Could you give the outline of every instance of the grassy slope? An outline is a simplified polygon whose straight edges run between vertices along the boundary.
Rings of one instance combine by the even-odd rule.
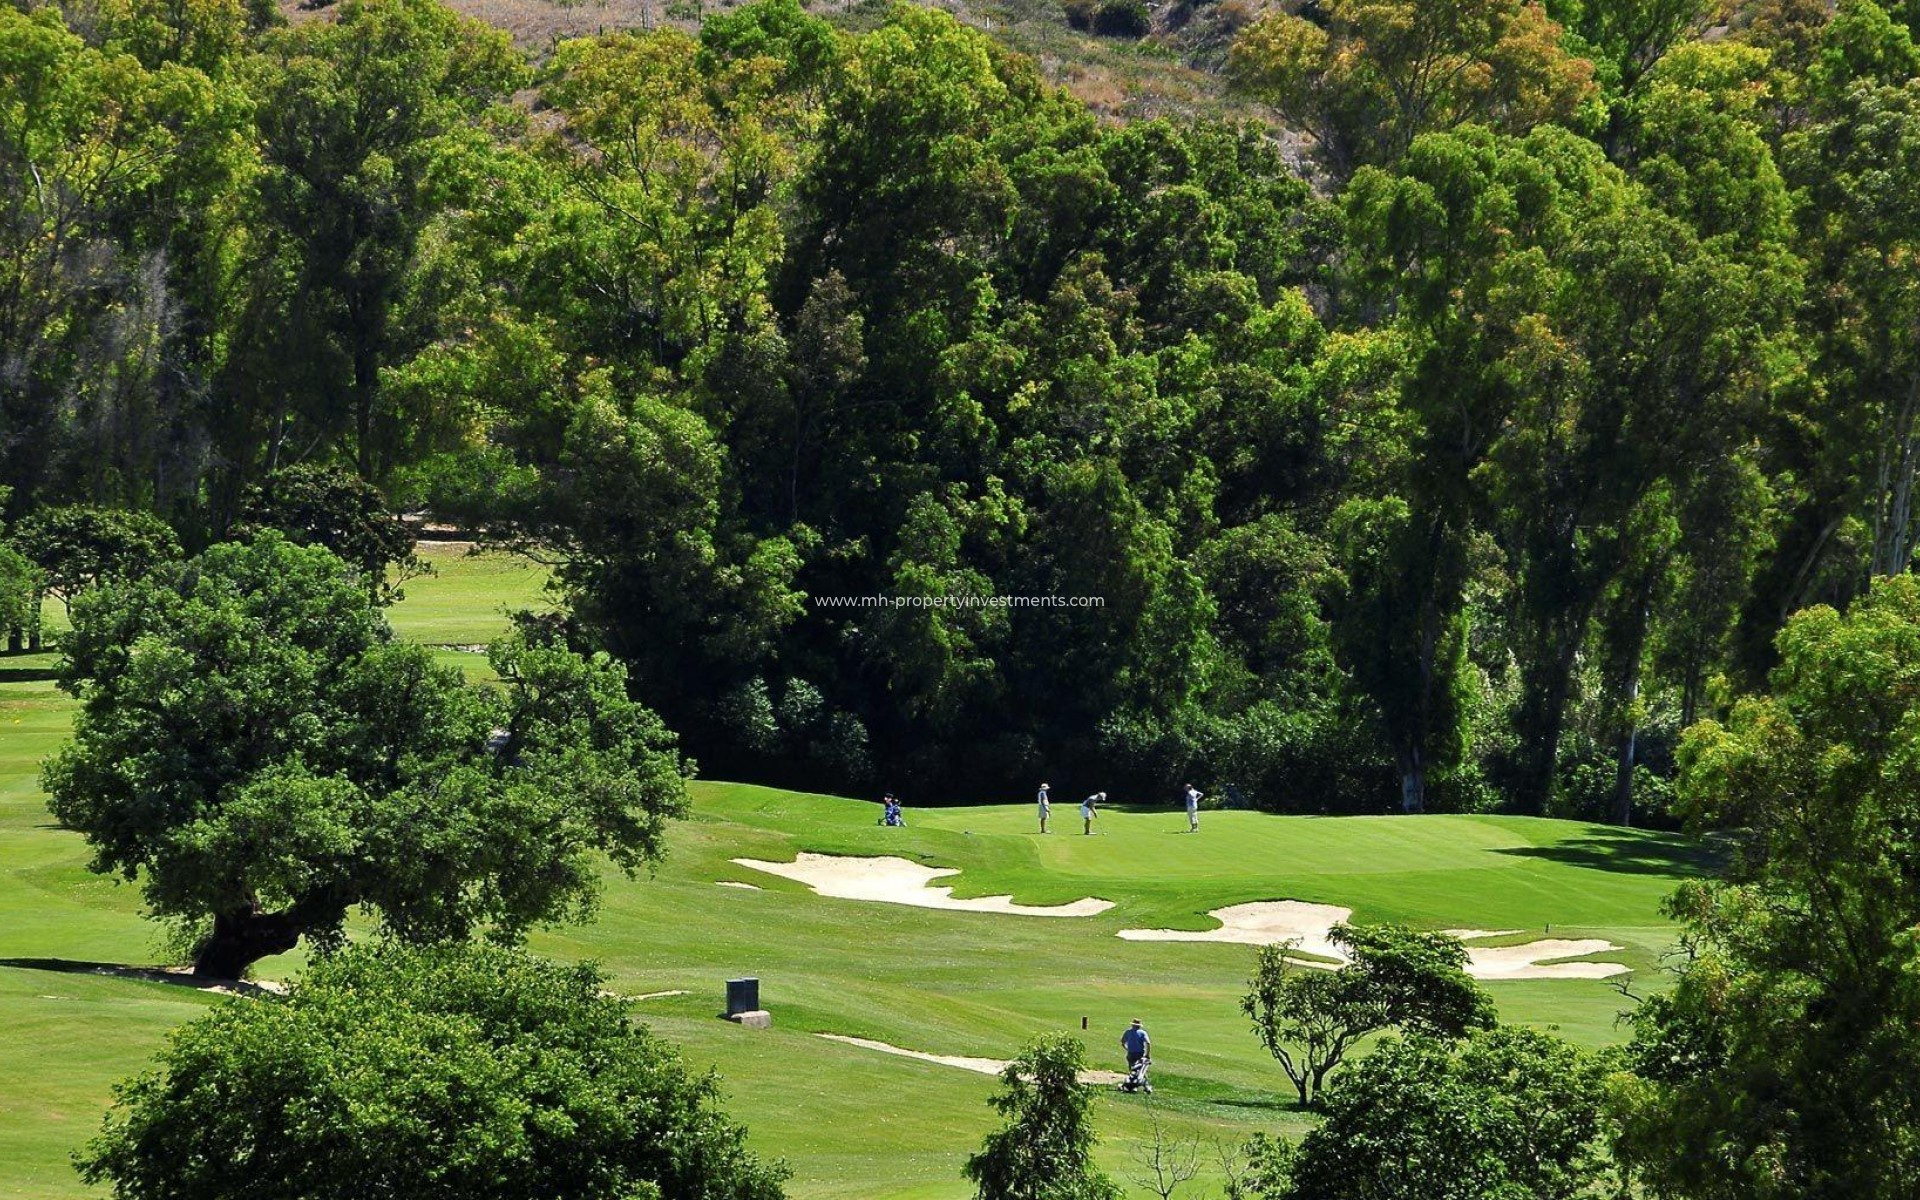
[[[541,951],[601,959],[623,991],[687,990],[689,995],[642,1002],[641,1012],[695,1064],[715,1066],[760,1149],[793,1162],[796,1197],[961,1197],[960,1164],[988,1126],[989,1078],[824,1042],[813,1032],[855,1033],[934,1052],[1006,1056],[1033,1033],[1091,1022],[1087,1040],[1105,1066],[1121,1023],[1137,1014],[1155,1031],[1161,1108],[1175,1130],[1232,1141],[1257,1128],[1297,1130],[1277,1068],[1260,1056],[1234,1006],[1252,952],[1243,946],[1125,943],[1113,931],[1138,924],[1205,928],[1207,908],[1280,896],[1352,905],[1358,919],[1601,934],[1626,947],[1617,957],[1646,972],[1670,938],[1656,905],[1693,863],[1685,842],[1568,823],[1501,818],[1323,819],[1208,812],[1196,838],[1175,811],[1106,813],[1098,837],[1082,838],[1064,803],[1055,835],[1030,833],[1029,806],[909,811],[909,830],[877,828],[872,804],[700,781],[693,818],[675,827],[669,859],[651,879],[611,879],[599,922],[537,937]],[[0,1196],[82,1195],[65,1156],[96,1127],[111,1081],[136,1071],[168,1029],[211,1002],[191,989],[46,970],[21,959],[142,964],[160,952],[132,890],[86,874],[79,839],[51,827],[35,782],[36,763],[64,737],[71,705],[46,683],[25,679],[50,659],[0,659],[0,961],[0,1028],[23,1031],[0,1078]],[[1098,918],[1052,920],[932,911],[818,898],[799,885],[732,865],[731,857],[788,858],[798,850],[896,854],[961,868],[959,895],[1006,893],[1035,904],[1100,894],[1118,905]],[[438,578],[413,582],[393,618],[402,635],[436,644],[484,641],[503,606],[535,600],[540,577],[534,568],[442,553]],[[1546,981],[1490,985],[1508,1019],[1554,1025],[1589,1045],[1615,1040],[1622,1000],[1608,983]],[[752,1033],[714,1019],[725,977],[757,973],[777,1027]],[[1108,1094],[1098,1104],[1106,1165],[1120,1172],[1146,1123],[1140,1102]],[[760,884],[758,893],[715,887],[722,878]],[[262,973],[296,971],[297,958]]]

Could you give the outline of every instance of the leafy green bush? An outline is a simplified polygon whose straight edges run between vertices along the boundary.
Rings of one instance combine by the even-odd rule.
[[[744,1132],[720,1110],[714,1078],[690,1073],[667,1046],[629,1018],[630,1002],[603,991],[603,977],[591,966],[563,966],[500,947],[385,945],[354,948],[317,962],[284,998],[233,999],[173,1034],[151,1070],[116,1089],[117,1105],[78,1162],[87,1181],[110,1184],[121,1200],[209,1200],[250,1195],[345,1200],[377,1195],[393,1199],[546,1200],[555,1197],[684,1197],[688,1200],[779,1200],[784,1171],[760,1162],[744,1147]]]

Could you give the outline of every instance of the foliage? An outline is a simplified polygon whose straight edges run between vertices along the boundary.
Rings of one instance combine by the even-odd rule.
[[[629,1003],[603,990],[604,977],[591,966],[560,966],[500,947],[409,948],[385,944],[351,949],[317,961],[283,998],[233,999],[172,1033],[154,1068],[121,1086],[103,1133],[79,1156],[82,1175],[126,1198],[236,1197],[257,1192],[343,1198],[366,1195],[528,1198],[562,1195],[682,1196],[702,1200],[776,1200],[783,1170],[760,1163],[744,1146],[744,1132],[719,1109],[716,1080],[692,1074],[660,1039],[630,1020]]]
[[[87,592],[74,606],[74,633],[63,643],[62,686],[82,701],[71,742],[43,768],[54,815],[89,840],[95,871],[137,881],[154,916],[213,920],[195,971],[232,979],[258,958],[291,949],[303,935],[334,945],[350,908],[363,904],[404,939],[513,938],[532,925],[581,917],[592,909],[600,853],[630,872],[661,853],[664,822],[685,804],[673,740],[652,713],[628,700],[618,665],[522,638],[496,642],[490,656],[503,688],[470,688],[422,647],[394,643],[371,597],[335,555],[266,533],[247,544],[220,544],[185,564]]]
[[[1592,1194],[1605,1178],[1600,1150],[1603,1062],[1551,1035],[1524,1028],[1503,1027],[1476,1030],[1463,1042],[1453,1044],[1419,1036],[1386,1040],[1350,1071],[1324,1104],[1325,1120],[1307,1134],[1283,1168],[1250,1195],[1266,1200],[1500,1200],[1518,1196],[1557,1200]]]
[[[1037,773],[1140,798],[1189,782],[1233,802],[1291,811],[1510,810],[1666,820],[1674,731],[1763,681],[1785,616],[1909,568],[1920,533],[1915,307],[1916,53],[1913,4],[1742,0],[1723,12],[1689,0],[1380,0],[1163,10],[1132,60],[1163,54],[1184,20],[1237,33],[1229,74],[1279,110],[1285,129],[1165,119],[1105,124],[989,36],[927,6],[867,7],[836,25],[788,0],[718,10],[695,33],[656,28],[555,43],[535,65],[435,0],[349,0],[318,20],[280,24],[259,2],[105,0],[0,12],[0,196],[0,481],[9,522],[68,505],[154,513],[195,549],[227,535],[281,471],[332,470],[555,561],[568,638],[613,653],[690,751],[774,782],[817,788],[877,784],[955,799],[1028,792]],[[1109,10],[1139,33],[1143,9],[1075,3],[1087,25]]]
[[[1077,1079],[1084,1062],[1084,1048],[1075,1038],[1052,1034],[1030,1044],[1001,1074],[1001,1088],[989,1101],[1006,1123],[987,1136],[980,1151],[969,1158],[964,1174],[975,1183],[978,1200],[1117,1200],[1122,1191],[1092,1164],[1091,1089]]]
[[[1093,31],[1106,36],[1129,38],[1144,37],[1151,29],[1151,16],[1143,0],[1103,0],[1093,12],[1090,24]]]
[[[1330,937],[1350,957],[1347,966],[1337,970],[1295,963],[1292,942],[1261,947],[1241,1006],[1255,1033],[1293,1083],[1303,1108],[1321,1103],[1329,1076],[1364,1037],[1391,1028],[1436,1038],[1456,1038],[1494,1023],[1492,999],[1465,975],[1466,951],[1456,938],[1391,925],[1336,928]]]
[[[296,543],[323,546],[353,566],[370,591],[388,602],[397,597],[397,584],[407,576],[421,574],[429,568],[416,556],[413,531],[391,510],[380,491],[356,475],[339,468],[297,465],[276,471],[248,489],[239,512],[244,524],[278,529]],[[389,582],[390,570],[400,577]]]
[[[1738,701],[1725,721],[1705,721],[1689,732],[1681,747],[1681,801],[1696,825],[1739,827],[1745,840],[1728,879],[1683,889],[1671,906],[1688,927],[1690,953],[1671,996],[1647,1003],[1636,1016],[1631,1060],[1637,1077],[1617,1090],[1623,1126],[1615,1151],[1651,1195],[1696,1197],[1840,1195],[1889,1198],[1906,1192],[1920,1158],[1920,1118],[1910,1080],[1920,1061],[1920,1000],[1913,969],[1920,899],[1912,832],[1920,804],[1915,782],[1916,680],[1920,680],[1920,583],[1910,574],[1879,582],[1844,615],[1822,605],[1796,615],[1781,632],[1771,694]]]
[[[1420,133],[1450,129],[1471,121],[1513,133],[1571,115],[1591,88],[1592,64],[1560,49],[1560,30],[1539,4],[1512,0],[1479,0],[1438,6],[1411,0],[1336,0],[1315,10],[1323,24],[1284,8],[1273,8],[1248,27],[1233,44],[1228,70],[1238,85],[1266,97],[1318,137],[1334,165],[1343,168],[1394,161]]]
[[[5,634],[12,648],[16,649],[28,630],[37,625],[39,596],[42,590],[39,575],[33,564],[11,546],[0,542],[0,632]]]
[[[38,571],[41,588],[61,598],[69,607],[80,590],[101,582],[137,580],[181,556],[180,544],[172,529],[149,513],[78,505],[40,509],[18,523],[9,535],[13,547]]]

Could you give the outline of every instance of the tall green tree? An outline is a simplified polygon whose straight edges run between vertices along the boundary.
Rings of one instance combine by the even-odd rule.
[[[1457,1038],[1495,1023],[1491,998],[1465,974],[1466,951],[1457,938],[1394,926],[1339,926],[1330,938],[1350,959],[1337,970],[1295,962],[1290,944],[1261,947],[1241,1008],[1263,1046],[1274,1056],[1296,1088],[1302,1108],[1319,1104],[1327,1093],[1329,1077],[1364,1038],[1390,1028],[1435,1038]]]
[[[480,931],[511,940],[533,925],[579,918],[592,910],[601,853],[629,872],[661,854],[665,820],[686,804],[674,739],[651,712],[626,698],[624,671],[612,662],[517,638],[496,643],[490,657],[505,686],[472,688],[422,648],[394,642],[372,596],[337,556],[266,532],[247,544],[219,544],[189,562],[92,589],[75,602],[60,683],[81,702],[72,740],[43,767],[51,811],[91,845],[93,870],[138,882],[151,914],[203,931],[194,966],[199,975],[235,979],[259,958],[291,950],[303,937],[334,946],[350,909],[364,905],[393,933],[411,940],[459,939]]]
[[[1695,1198],[1845,1196],[1876,1200],[1908,1194],[1920,1169],[1920,1104],[1909,1082],[1920,1063],[1920,990],[1915,986],[1916,927],[1920,925],[1920,867],[1911,836],[1920,805],[1913,766],[1919,753],[1915,682],[1920,680],[1920,580],[1909,574],[1878,582],[1844,614],[1822,605],[1797,614],[1780,635],[1771,693],[1739,700],[1725,721],[1704,721],[1688,733],[1682,747],[1681,799],[1696,828],[1738,828],[1745,833],[1726,880],[1688,884],[1671,904],[1688,931],[1675,991],[1645,1003],[1636,1015],[1630,1057],[1635,1077],[1619,1086],[1617,1155],[1651,1196]]]
[[[1239,86],[1267,99],[1315,134],[1329,163],[1343,177],[1362,164],[1394,162],[1420,134],[1477,122],[1519,134],[1539,123],[1567,117],[1592,89],[1593,63],[1565,52],[1560,45],[1562,31],[1540,4],[1511,0],[1477,0],[1440,6],[1409,0],[1339,0],[1301,12],[1276,8],[1258,18],[1234,40],[1228,72]]]
[[[435,163],[459,150],[461,134],[524,81],[528,71],[504,34],[458,15],[432,0],[345,0],[327,21],[303,22],[268,35],[254,88],[262,165],[255,213],[263,242],[243,334],[225,386],[257,395],[268,467],[284,465],[318,439],[375,481],[394,467],[402,444],[381,374],[418,348],[404,344],[396,312],[422,233],[436,209]]]
[[[12,486],[15,516],[28,502],[69,500],[172,507],[191,502],[204,471],[197,394],[208,380],[212,315],[188,291],[215,278],[208,242],[252,156],[244,137],[247,103],[230,73],[181,63],[146,44],[170,26],[156,18],[143,36],[116,41],[113,13],[103,13],[104,44],[91,44],[67,27],[59,5],[0,8],[0,293],[0,486]],[[203,64],[217,69],[222,52],[210,50]]]

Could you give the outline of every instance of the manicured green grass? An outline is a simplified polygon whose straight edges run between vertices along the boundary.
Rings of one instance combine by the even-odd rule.
[[[551,572],[544,566],[519,556],[493,552],[473,553],[471,543],[422,542],[417,553],[434,567],[435,574],[409,580],[401,588],[405,597],[390,610],[390,618],[400,637],[437,646],[479,645],[501,634],[507,612],[523,609],[542,611],[552,608],[544,590]]]
[[[908,811],[909,829],[879,828],[872,803],[703,780],[658,872],[632,882],[612,872],[597,922],[535,937],[542,953],[598,959],[626,993],[688,992],[640,1002],[639,1012],[695,1065],[715,1067],[756,1148],[793,1164],[795,1197],[965,1197],[960,1165],[990,1126],[991,1078],[825,1041],[816,1032],[850,1033],[936,1053],[1007,1057],[1037,1032],[1086,1030],[1095,1065],[1117,1066],[1116,1036],[1128,1018],[1140,1015],[1155,1035],[1157,1102],[1170,1131],[1233,1144],[1256,1130],[1299,1132],[1283,1076],[1254,1042],[1235,1006],[1254,952],[1243,945],[1123,942],[1114,932],[1132,926],[1208,928],[1207,910],[1252,899],[1293,898],[1352,906],[1357,919],[1607,937],[1624,948],[1603,956],[1634,966],[1636,993],[1659,985],[1654,968],[1673,937],[1657,906],[1701,861],[1685,840],[1571,823],[1483,817],[1297,818],[1208,811],[1196,836],[1175,810],[1106,812],[1095,837],[1081,837],[1069,803],[1056,806],[1056,833],[1038,836],[1028,804]],[[79,838],[52,827],[37,786],[37,763],[65,737],[71,703],[14,659],[0,659],[0,1029],[8,1030],[9,1058],[0,1076],[0,1196],[63,1197],[85,1194],[66,1158],[96,1127],[113,1081],[137,1071],[170,1028],[213,1001],[187,988],[45,969],[44,960],[107,964],[157,962],[159,931],[139,916],[135,890],[88,874]],[[900,855],[963,871],[949,883],[963,896],[1006,893],[1036,905],[1098,895],[1116,904],[1098,917],[1054,919],[938,911],[819,897],[801,885],[732,864],[735,857],[787,860],[800,851]],[[401,635],[433,643],[485,641],[506,578],[524,589],[538,569],[450,556],[425,595],[418,580],[392,615]],[[1529,981],[1488,984],[1506,1019],[1551,1026],[1590,1046],[1618,1040],[1623,998],[1610,982]],[[1096,1106],[1103,1164],[1119,1174],[1149,1127],[1144,1102],[1107,1091]],[[757,974],[776,1027],[752,1032],[716,1019],[727,977]],[[299,956],[265,966],[268,977],[297,972]],[[759,892],[716,887],[720,879],[756,883]],[[477,656],[443,652],[472,672]]]

